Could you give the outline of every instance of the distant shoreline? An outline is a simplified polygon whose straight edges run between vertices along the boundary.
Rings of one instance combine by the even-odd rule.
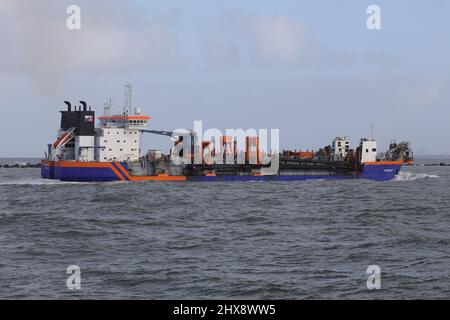
[[[39,168],[41,167],[41,163],[40,162],[34,163],[25,162],[19,163],[21,162],[14,162],[16,163],[12,163],[0,164],[0,168]]]

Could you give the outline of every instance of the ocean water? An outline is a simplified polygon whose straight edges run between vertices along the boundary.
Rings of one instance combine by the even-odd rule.
[[[0,169],[0,298],[87,299],[298,299],[401,299],[450,298],[450,167],[405,167],[397,179],[389,182],[343,181],[199,183],[191,182],[163,182],[71,183],[41,180],[38,169]],[[368,265],[378,265],[381,270],[381,290],[369,290],[366,285]],[[69,290],[66,285],[68,265],[78,265],[81,271],[81,290]]]

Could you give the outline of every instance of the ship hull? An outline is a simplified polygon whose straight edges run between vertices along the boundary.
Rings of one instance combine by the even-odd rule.
[[[121,171],[117,163],[113,163],[107,162],[103,163],[99,162],[82,162],[60,161],[47,161],[43,160],[41,163],[41,177],[45,179],[54,179],[64,181],[87,182],[123,181],[128,179]],[[127,163],[119,163],[122,168],[127,169]]]
[[[229,176],[191,176],[187,177],[187,180],[192,181],[200,181],[205,182],[222,181],[226,182],[239,181],[265,181],[263,182],[272,181],[296,181],[319,180],[333,180],[354,179],[358,177],[351,175],[279,175],[263,176],[241,175],[231,175]]]
[[[389,162],[385,161],[386,162],[378,162],[368,163],[364,164],[362,174],[362,178],[378,181],[386,181],[394,179],[396,175],[400,172],[403,162],[401,161],[393,161]]]
[[[394,179],[399,172],[402,166],[402,162],[377,162],[364,164],[360,173],[337,174],[310,174],[300,171],[296,174],[282,175],[234,175],[170,176],[166,175],[150,176],[132,176],[128,171],[128,166],[126,162],[86,162],[58,161],[56,162],[43,160],[41,164],[41,176],[45,179],[54,179],[64,181],[87,182],[124,181],[201,181],[205,182],[224,181],[292,181],[319,180],[334,180],[365,179],[379,181],[386,181]]]

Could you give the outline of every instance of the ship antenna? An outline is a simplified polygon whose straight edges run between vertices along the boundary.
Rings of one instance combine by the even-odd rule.
[[[112,99],[110,98],[109,100],[105,101],[104,106],[104,116],[109,116],[110,114],[110,113],[112,106]]]
[[[131,115],[132,107],[132,85],[130,84],[126,84],[128,85],[125,85],[124,104],[123,112],[126,114]]]
[[[371,138],[373,141],[374,137],[374,125],[372,122],[371,127]]]

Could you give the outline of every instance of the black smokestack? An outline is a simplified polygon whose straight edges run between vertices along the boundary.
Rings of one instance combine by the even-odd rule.
[[[83,111],[87,111],[87,103],[84,101],[80,101],[80,103],[83,107]]]
[[[64,101],[64,102],[67,106],[68,111],[70,112],[71,110],[71,103],[68,101]]]

